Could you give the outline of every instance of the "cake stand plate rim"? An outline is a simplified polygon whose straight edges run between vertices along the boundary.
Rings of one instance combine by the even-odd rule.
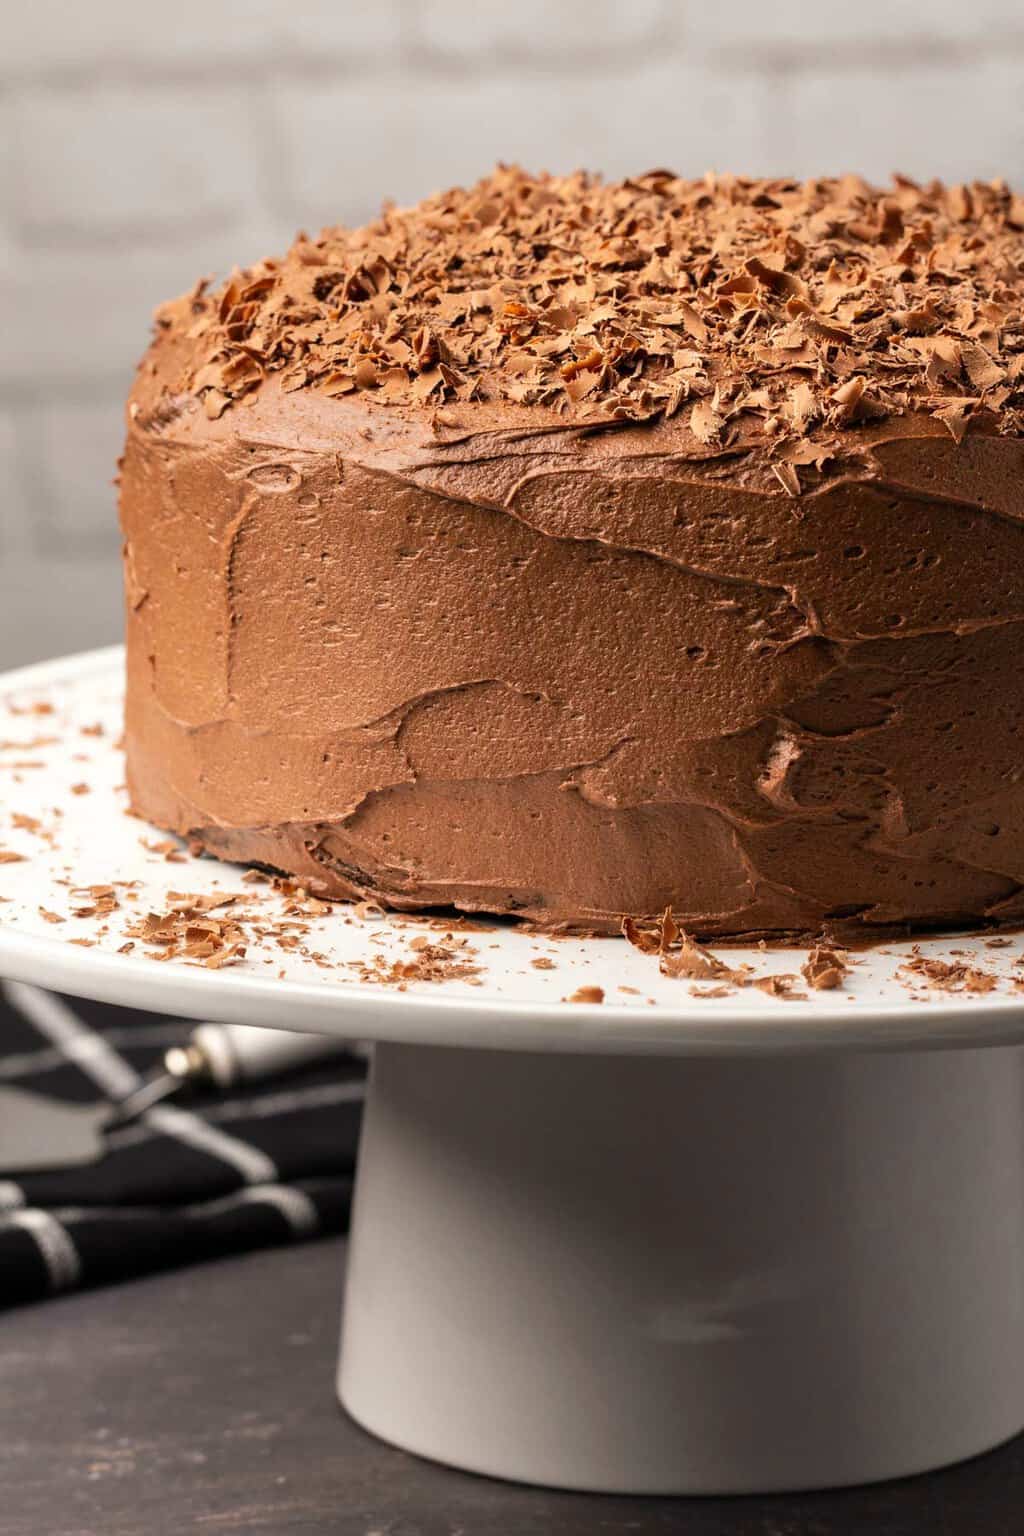
[[[485,977],[478,988],[440,986],[431,991],[399,991],[361,982],[269,978],[233,967],[215,971],[70,945],[63,936],[26,932],[5,908],[0,908],[0,979],[33,983],[100,1001],[197,1018],[242,1022],[371,1040],[540,1052],[646,1054],[752,1055],[809,1051],[968,1048],[1024,1041],[1024,997],[941,995],[924,1007],[894,983],[873,998],[837,993],[813,993],[807,1002],[788,1002],[748,991],[738,998],[693,999],[680,983],[678,1002],[646,1006],[607,999],[602,1003],[569,1002],[553,993],[541,1002],[502,996]],[[97,684],[110,681],[123,667],[123,647],[115,645],[41,662],[0,674],[0,699],[23,690],[74,688],[88,697]],[[800,955],[777,950],[779,969],[795,969]],[[591,943],[622,956],[616,940],[596,940]],[[944,943],[963,944],[962,934]]]

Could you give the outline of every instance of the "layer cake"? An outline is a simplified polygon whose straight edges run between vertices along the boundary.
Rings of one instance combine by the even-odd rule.
[[[698,936],[808,934],[838,923],[856,933],[1019,920],[1024,914],[1024,205],[1001,183],[978,185],[679,178],[661,170],[619,183],[500,169],[472,189],[448,191],[356,230],[332,229],[163,307],[131,393],[121,487],[127,597],[127,754],[133,808],[222,858],[284,870],[322,896],[368,898],[395,909],[451,908],[603,930],[668,907]]]

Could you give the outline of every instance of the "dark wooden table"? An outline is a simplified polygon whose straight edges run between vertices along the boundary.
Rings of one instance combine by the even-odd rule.
[[[564,1494],[492,1482],[419,1461],[372,1440],[342,1415],[332,1394],[343,1249],[331,1243],[264,1253],[24,1309],[0,1318],[0,1536],[177,1536],[183,1532],[366,1536],[617,1536],[670,1533],[693,1536],[1020,1536],[1024,1529],[1024,1436],[998,1452],[937,1475],[838,1494],[738,1499],[665,1500]]]

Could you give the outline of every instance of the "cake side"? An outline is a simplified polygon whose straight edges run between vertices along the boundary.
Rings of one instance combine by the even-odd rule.
[[[850,412],[834,401],[797,436],[756,403],[729,415],[720,378],[715,432],[701,431],[700,397],[638,417],[586,398],[512,399],[485,369],[471,393],[445,381],[406,399],[419,374],[342,388],[261,365],[258,381],[230,395],[207,375],[214,330],[249,325],[231,315],[257,302],[237,280],[231,302],[198,291],[165,310],[132,392],[121,498],[128,601],[128,776],[134,808],[225,857],[282,868],[328,896],[366,896],[401,909],[448,906],[614,930],[624,912],[651,913],[668,905],[698,934],[807,933],[840,919],[868,931],[894,924],[940,926],[1020,917],[1024,872],[1024,795],[1018,763],[1024,704],[1018,661],[1024,612],[1024,444],[1017,435],[1009,317],[996,329],[1004,381],[953,414],[910,390],[907,408],[876,409],[891,381],[880,361]],[[832,367],[844,344],[820,335],[803,341]],[[1013,201],[995,192],[1009,242]],[[709,379],[725,355],[706,347]],[[311,325],[293,292],[295,326]]]

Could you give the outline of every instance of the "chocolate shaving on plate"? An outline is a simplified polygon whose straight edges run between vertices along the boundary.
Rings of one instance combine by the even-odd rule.
[[[817,990],[831,990],[841,986],[850,968],[844,952],[822,945],[818,945],[811,949],[807,959],[801,967],[803,977],[811,987]]]

